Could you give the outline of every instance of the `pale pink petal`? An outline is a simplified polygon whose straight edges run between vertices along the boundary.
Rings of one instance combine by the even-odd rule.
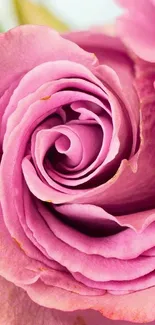
[[[3,325],[51,325],[97,325],[111,325],[112,321],[102,316],[101,313],[92,310],[88,310],[82,311],[83,310],[78,310],[74,312],[65,312],[40,306],[31,300],[25,291],[4,279],[5,278],[0,277],[0,302],[1,300],[0,309],[0,324]],[[127,325],[127,322],[116,322],[115,325]]]
[[[150,322],[155,319],[155,302],[154,304],[155,287],[154,287],[134,293],[129,294],[120,296],[113,296],[110,294],[106,294],[100,297],[92,297],[88,296],[84,298],[79,295],[72,293],[68,296],[68,293],[61,289],[57,290],[52,286],[47,286],[40,281],[37,282],[37,283],[30,286],[26,287],[29,295],[34,301],[38,303],[47,307],[52,307],[57,308],[58,303],[59,301],[59,308],[62,310],[71,310],[92,308],[98,310],[105,316],[111,319],[119,320],[118,324],[120,325],[122,320],[127,320],[135,323],[141,323]]]
[[[155,10],[155,5],[154,1],[148,0],[149,1],[141,0],[136,1],[132,0],[117,0],[118,3],[126,9],[126,11],[123,16],[118,19],[117,26],[117,30],[118,34],[127,46],[137,55],[141,58],[147,61],[155,62],[155,36],[154,32]]]

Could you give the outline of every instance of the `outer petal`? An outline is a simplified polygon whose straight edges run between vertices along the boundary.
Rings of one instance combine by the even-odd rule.
[[[50,277],[50,283],[56,287],[61,287],[68,291],[73,292],[75,289],[75,292],[86,295],[92,294],[96,294],[100,293],[100,292],[85,286],[83,284],[77,283],[63,268],[59,268],[62,272],[58,272],[58,264],[53,260],[49,260],[50,264],[50,268],[45,264],[38,261],[40,255],[35,254],[35,258],[30,258],[26,255],[27,252],[21,243],[16,240],[16,238],[11,237],[7,230],[5,226],[1,214],[0,217],[0,275],[4,277],[8,280],[22,287],[28,284],[28,285],[34,283],[40,278],[46,283],[46,279]],[[33,248],[37,253],[37,250],[34,245]],[[101,293],[105,293],[104,289]],[[59,309],[59,303],[57,307]],[[10,265],[10,260],[11,262],[11,268]]]
[[[144,323],[152,321],[155,319],[155,303],[154,299],[155,295],[155,287],[146,290],[138,291],[138,292],[120,296],[114,296],[110,294],[105,294],[104,296],[96,297],[92,297],[88,296],[82,297],[79,295],[72,293],[68,293],[61,289],[56,289],[52,287],[44,285],[41,281],[37,281],[39,282],[29,286],[25,287],[30,297],[36,302],[47,307],[58,308],[62,310],[67,310],[86,309],[91,308],[99,311],[105,316],[111,319],[118,320],[126,320],[137,323]],[[97,321],[94,325],[98,325]],[[121,322],[117,323],[121,325]]]
[[[131,48],[134,53],[143,59],[151,62],[155,62],[155,35],[154,31],[155,11],[155,2],[150,0],[147,1],[143,0],[139,0],[135,1],[133,0],[129,1],[125,0],[118,0],[116,1],[128,11],[120,18],[118,20],[117,26],[118,34],[129,48]]]
[[[132,72],[133,67],[132,63],[129,58],[125,47],[118,37],[111,37],[106,35],[102,32],[90,31],[82,31],[80,32],[72,32],[65,34],[62,35],[63,37],[72,41],[77,44],[82,48],[86,50],[86,51],[93,52],[94,54],[98,59],[100,64],[104,64],[109,66],[113,68],[119,75],[119,78],[122,74],[120,70],[124,69],[123,70],[124,74],[127,74],[130,79],[133,77],[133,70]]]
[[[64,312],[43,307],[39,306],[30,299],[24,290],[15,286],[15,285],[10,282],[6,281],[4,278],[0,277],[0,302],[1,300],[0,309],[0,324],[3,325],[51,325],[99,325],[111,325],[111,320],[105,318],[99,313],[95,311],[91,310],[71,312]],[[127,323],[121,322],[116,322],[115,325],[124,325]]]
[[[50,61],[61,60],[68,60],[80,63],[88,67],[88,68],[92,68],[92,65],[97,61],[90,52],[88,53],[79,48],[76,44],[63,39],[58,33],[47,27],[41,26],[25,25],[13,29],[4,34],[0,34],[0,69],[1,73],[0,94],[2,94],[7,87],[16,79],[24,73],[30,70],[36,66],[42,63]]]

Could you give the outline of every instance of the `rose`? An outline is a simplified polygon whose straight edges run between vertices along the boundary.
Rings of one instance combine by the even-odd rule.
[[[153,296],[154,292],[154,249],[154,190],[155,186],[154,173],[154,135],[152,105],[143,104],[140,115],[138,96],[141,96],[140,82],[145,80],[135,78],[134,68],[135,64],[128,55],[122,43],[116,38],[111,38],[98,33],[73,33],[65,36],[75,42],[64,39],[55,32],[45,27],[24,26],[0,35],[1,53],[0,69],[1,73],[0,91],[1,95],[1,140],[2,148],[1,171],[1,204],[2,208],[1,227],[0,274],[8,280],[27,291],[28,295],[36,302],[42,306],[64,310],[71,310],[92,308],[100,311],[109,318],[142,321],[155,319],[153,301],[147,302],[148,294]],[[87,52],[73,42],[79,43]],[[149,88],[149,79],[145,85]]]
[[[138,257],[152,246],[153,238],[145,240],[147,231],[153,231],[149,227],[140,234],[135,233],[144,228],[146,216],[150,215],[149,210],[138,214],[139,201],[152,195],[153,185],[148,193],[138,191],[141,182],[148,184],[149,173],[140,177],[146,166],[147,155],[141,160],[138,138],[139,117],[137,96],[133,87],[133,79],[132,64],[118,40],[106,38],[94,34],[85,46],[89,47],[96,43],[95,51],[101,63],[99,64],[93,55],[83,51],[74,44],[63,39],[49,29],[41,27],[21,27],[1,36],[1,79],[1,105],[2,109],[1,132],[2,147],[1,178],[2,195],[1,200],[3,217],[1,217],[2,243],[5,249],[1,251],[1,275],[25,289],[33,300],[44,306],[68,310],[79,308],[88,308],[103,309],[105,315],[114,318],[131,318],[128,311],[123,315],[124,304],[130,300],[131,296],[116,297],[115,294],[122,294],[145,288],[150,284],[141,278],[153,270],[153,258]],[[103,38],[104,51],[100,52],[97,45],[98,37],[100,44]],[[76,166],[81,163],[80,169],[76,171],[76,181],[72,180]],[[68,160],[60,158],[61,153],[68,153]],[[117,300],[119,305],[119,313],[115,311],[112,315]],[[105,238],[93,238],[96,236],[116,234]],[[142,203],[140,209],[145,209],[146,202]],[[82,233],[82,227],[86,228],[87,235]],[[112,215],[108,212],[113,210],[118,217]],[[135,190],[135,198],[132,200],[132,190]],[[50,154],[56,161],[50,161]],[[68,169],[67,175],[60,176]],[[135,206],[130,207],[131,199]],[[139,217],[139,222],[135,221],[135,217]],[[135,293],[133,299],[140,294]],[[46,154],[51,146],[51,152]],[[91,180],[94,174],[94,184]],[[7,231],[3,223],[4,218]],[[44,166],[41,164],[44,157]],[[69,175],[69,180],[64,176]],[[137,214],[133,215],[135,209]]]

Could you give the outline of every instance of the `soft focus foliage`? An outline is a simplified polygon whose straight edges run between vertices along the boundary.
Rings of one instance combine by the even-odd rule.
[[[31,22],[31,24],[42,24],[47,25],[59,31],[66,31],[66,29],[75,30],[81,30],[90,28],[93,26],[101,26],[105,25],[110,24],[121,14],[122,10],[117,5],[114,0],[73,0],[16,0],[0,0],[0,25],[2,26],[2,30],[6,31],[20,24],[27,23]]]

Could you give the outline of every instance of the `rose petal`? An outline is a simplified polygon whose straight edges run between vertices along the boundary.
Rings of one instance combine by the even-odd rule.
[[[4,277],[8,280],[22,287],[28,284],[34,283],[40,278],[46,283],[48,275],[50,281],[50,285],[54,284],[57,287],[65,288],[67,291],[80,293],[82,295],[92,294],[93,295],[104,294],[104,290],[95,290],[76,282],[72,276],[65,270],[61,268],[59,270],[55,268],[55,261],[52,266],[51,262],[50,268],[45,264],[41,263],[37,261],[37,254],[34,259],[30,258],[26,255],[28,251],[24,251],[23,244],[17,241],[16,238],[12,238],[9,234],[5,226],[1,216],[0,215],[1,235],[0,258],[0,275]],[[11,268],[10,267],[10,260],[12,261]]]
[[[9,102],[11,96],[13,92],[17,86],[20,80],[20,78],[18,79],[17,77],[17,80],[13,82],[10,86],[4,93],[0,98],[0,108],[1,106],[0,113],[0,123],[2,123],[3,114],[5,113],[5,110]],[[0,130],[0,138],[2,144],[3,141],[3,137],[4,135],[1,128]]]
[[[139,101],[135,90],[133,86],[133,83],[132,76],[133,75],[124,73],[124,69],[122,67],[123,71],[123,75],[121,79],[120,78],[120,74],[117,75],[115,71],[109,67],[104,65],[100,66],[96,68],[97,75],[103,82],[103,83],[107,84],[121,101],[122,109],[127,118],[128,117],[129,118],[132,130],[132,142],[133,140],[132,147],[131,156],[134,154],[137,146],[138,129],[139,123]],[[110,95],[108,91],[107,91],[109,95],[109,99],[110,103],[114,101],[113,100]],[[120,134],[121,143],[123,137]],[[124,76],[124,80],[122,79]],[[113,120],[115,121],[114,117]]]
[[[118,34],[129,48],[138,56],[143,59],[151,62],[155,62],[155,46],[154,48],[155,40],[154,30],[155,10],[155,4],[153,1],[149,0],[147,2],[144,0],[133,1],[117,0],[117,2],[127,10],[127,13],[118,19],[117,28]]]
[[[140,233],[137,233],[131,229],[127,229],[117,234],[104,238],[100,238],[90,237],[62,223],[62,221],[71,220],[75,228],[77,222],[81,223],[81,227],[91,227],[89,226],[96,227],[105,228],[105,235],[108,226],[115,229],[115,224],[119,224],[123,227],[128,226],[127,222],[128,220],[127,216],[115,217],[107,213],[102,209],[98,207],[91,205],[74,204],[72,205],[68,204],[68,205],[55,206],[54,209],[62,215],[63,217],[60,222],[51,211],[51,224],[52,230],[58,238],[67,243],[72,247],[76,248],[80,251],[84,252],[88,254],[93,254],[103,256],[108,258],[111,257],[122,259],[130,259],[135,258],[140,255],[147,250],[155,246],[154,232],[155,230],[155,223],[153,222],[144,230]],[[128,219],[136,219],[137,215],[136,214]],[[117,227],[116,229],[122,229]],[[111,224],[108,222],[111,221]]]
[[[25,325],[34,325],[37,319],[37,325],[73,325],[96,325],[96,321],[100,325],[111,325],[111,321],[105,318],[98,312],[91,310],[87,310],[83,311],[79,310],[75,312],[64,312],[47,308],[40,306],[32,301],[29,297],[25,291],[4,279],[5,278],[0,277],[0,302],[1,300],[0,309],[0,321],[1,325],[18,325],[16,324]],[[126,324],[121,322],[117,325],[124,325]]]
[[[78,281],[82,283],[91,288],[98,289],[104,289],[113,294],[114,295],[122,295],[141,290],[150,288],[150,287],[154,286],[155,282],[155,273],[154,271],[150,273],[149,274],[134,280],[126,281],[106,281],[108,282],[93,281],[91,280],[79,273],[73,273],[74,278]]]
[[[96,61],[91,53],[86,52],[81,49],[75,44],[64,39],[55,31],[48,27],[42,26],[25,25],[13,29],[3,34],[2,32],[0,35],[1,53],[0,60],[1,82],[0,89],[0,93],[4,92],[4,91],[17,77],[26,72],[32,69],[36,66],[44,62],[59,60],[67,60],[80,63],[89,68],[92,68],[92,66]],[[68,52],[68,48],[70,49]]]
[[[82,32],[73,32],[65,34],[62,36],[73,41],[79,45],[84,49],[90,52],[94,52],[99,60],[100,65],[105,65],[114,70],[116,75],[119,80],[120,86],[122,90],[121,93],[125,95],[126,101],[131,108],[130,109],[134,106],[134,112],[135,116],[134,120],[138,123],[139,113],[139,105],[137,95],[134,88],[134,76],[133,63],[130,59],[127,52],[125,47],[121,42],[119,38],[113,37],[109,37],[103,33],[91,32],[80,31]]]
[[[51,217],[51,213],[41,205],[38,211],[35,212],[32,199],[30,198],[30,194],[26,195],[27,200],[25,204],[25,209],[28,209],[28,211],[34,210],[33,213],[29,213],[29,220],[30,228],[33,233],[33,235],[37,241],[46,251],[50,257],[65,267],[72,272],[78,272],[93,280],[97,281],[122,280],[127,280],[134,279],[149,273],[149,272],[153,271],[154,267],[155,261],[154,257],[150,258],[144,257],[139,257],[136,259],[122,261],[124,260],[109,258],[108,260],[98,255],[91,255],[85,254],[70,246],[63,242],[57,237],[55,235],[52,230],[53,225]],[[35,219],[31,216],[35,214]],[[119,268],[119,273],[115,271]],[[79,265],[79,260],[82,262]],[[55,247],[55,250],[52,248]]]
[[[64,310],[71,310],[92,308],[98,310],[105,316],[111,319],[118,320],[119,318],[119,324],[121,324],[120,320],[127,320],[133,322],[139,323],[150,322],[155,319],[155,302],[154,304],[155,287],[129,294],[120,296],[119,298],[110,294],[106,294],[101,297],[92,297],[88,296],[84,298],[79,295],[72,293],[68,294],[68,293],[61,289],[57,289],[52,286],[47,286],[40,281],[36,282],[38,283],[25,287],[29,295],[33,300],[41,305],[48,307],[57,308]]]
[[[55,92],[55,88],[59,90],[59,87],[61,90],[61,84],[57,83],[50,85],[54,87],[52,87],[52,92],[48,91],[47,83],[52,82],[56,80],[60,80],[63,78],[80,78],[85,79],[94,83],[102,88],[102,84],[86,67],[74,62],[65,60],[60,60],[52,62],[48,62],[41,64],[30,71],[24,75],[20,82],[18,86],[15,90],[12,96],[8,106],[7,106],[3,117],[2,124],[2,128],[4,133],[6,127],[7,121],[9,117],[15,110],[15,115],[19,116],[17,121],[17,117],[13,124],[11,124],[11,131],[18,122],[19,124],[19,118],[23,117],[23,113],[18,115],[17,107],[20,100],[25,104],[29,105],[38,99],[47,98]],[[97,93],[101,93],[99,88]],[[4,135],[8,138],[8,134],[8,133]],[[25,106],[26,109],[30,106]],[[37,78],[39,74],[40,78]],[[32,92],[35,95],[31,95]],[[41,88],[42,84],[44,86]],[[40,97],[38,98],[39,93]],[[28,95],[28,99],[26,98]],[[9,130],[10,133],[10,127]]]

